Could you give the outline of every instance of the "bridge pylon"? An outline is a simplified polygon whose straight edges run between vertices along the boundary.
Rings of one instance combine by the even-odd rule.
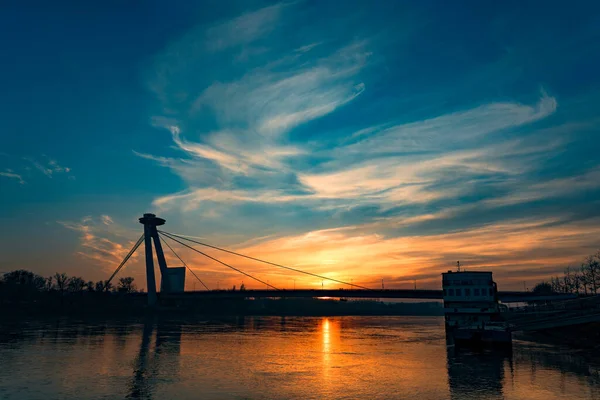
[[[167,265],[166,261],[156,226],[164,225],[166,221],[151,213],[145,213],[143,217],[139,218],[139,222],[144,225],[145,256],[146,264],[147,290],[147,298],[149,306],[155,306],[157,299],[156,282],[154,270],[153,255],[152,241],[154,241],[154,245],[161,275],[162,281],[162,287],[169,287],[168,278],[169,280],[169,274],[167,270]]]

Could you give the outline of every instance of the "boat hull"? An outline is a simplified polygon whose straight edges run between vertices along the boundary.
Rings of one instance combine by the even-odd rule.
[[[510,331],[506,330],[492,330],[478,329],[456,328],[447,330],[448,334],[456,344],[497,344],[501,345],[506,344],[511,344],[512,340],[512,335]]]

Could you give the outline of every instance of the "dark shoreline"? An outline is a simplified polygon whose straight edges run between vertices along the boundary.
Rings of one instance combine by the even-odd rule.
[[[104,293],[77,293],[64,296],[50,295],[42,296],[34,301],[22,302],[4,302],[0,304],[0,316],[37,316],[41,315],[64,316],[104,316],[108,315],[129,316],[143,316],[149,314],[187,316],[202,315],[225,316],[344,316],[348,315],[363,316],[384,316],[388,315],[401,316],[443,316],[443,308],[440,302],[425,302],[409,303],[405,302],[387,303],[372,300],[342,301],[335,299],[269,299],[247,299],[239,298],[215,300],[214,299],[198,300],[191,302],[178,302],[164,301],[154,308],[147,307],[145,296]]]

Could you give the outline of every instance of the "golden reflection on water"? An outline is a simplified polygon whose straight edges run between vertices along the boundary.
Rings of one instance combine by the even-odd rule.
[[[322,348],[322,377],[323,383],[329,390],[330,386],[329,384],[332,378],[332,357],[334,357],[334,353],[339,348],[340,336],[340,327],[338,321],[331,321],[327,317],[321,321],[321,330],[316,332],[321,336]]]
[[[330,333],[331,325],[328,319],[323,320],[321,325],[322,347],[323,358],[322,373],[323,384],[328,388],[330,380],[330,372],[329,374],[331,363],[331,331]]]
[[[330,329],[331,329],[330,324],[331,326],[329,319],[325,318],[327,319],[324,319],[321,326],[322,326],[321,333],[322,331],[322,335],[323,351],[325,356],[329,356],[329,354],[331,351],[331,339],[330,334],[331,336]]]

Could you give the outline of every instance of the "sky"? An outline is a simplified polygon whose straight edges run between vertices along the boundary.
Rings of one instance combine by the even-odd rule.
[[[322,275],[371,287],[402,288],[440,288],[441,273],[454,268],[458,260],[466,270],[492,270],[501,290],[529,288],[600,249],[600,29],[600,5],[594,2],[512,1],[421,1],[417,2],[315,1],[72,1],[6,2],[0,5],[0,82],[0,273],[23,267],[45,276],[61,271],[91,280],[107,279],[144,230],[136,219],[150,211],[167,220],[165,231],[199,238],[208,243]],[[205,252],[279,287],[336,288],[341,285],[209,250]],[[250,288],[265,287],[174,243],[175,250],[211,289],[243,284]],[[143,251],[139,250],[120,274],[135,276],[138,287],[145,288]],[[187,289],[200,289],[200,284],[188,274]],[[169,266],[182,265],[167,249]]]

